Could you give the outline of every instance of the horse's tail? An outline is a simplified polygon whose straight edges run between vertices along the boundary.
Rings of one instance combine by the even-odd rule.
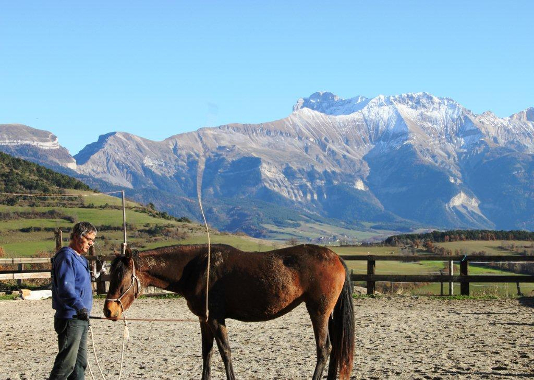
[[[342,291],[339,296],[333,312],[333,316],[329,321],[329,334],[332,346],[329,365],[328,378],[334,380],[338,371],[340,380],[349,379],[352,370],[353,364],[355,326],[352,295],[353,289],[350,277],[350,273],[344,261],[340,259],[345,269],[346,276]]]

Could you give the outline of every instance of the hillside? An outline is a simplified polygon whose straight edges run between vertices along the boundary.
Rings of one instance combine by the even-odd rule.
[[[64,232],[64,245],[68,240],[68,233],[75,222],[85,220],[92,222],[98,229],[96,248],[98,254],[108,254],[119,251],[123,238],[122,199],[94,191],[80,181],[66,175],[60,174],[36,164],[0,153],[0,194],[0,214],[0,254],[12,257],[52,254],[55,245],[53,232],[59,228]],[[133,249],[142,249],[165,245],[189,243],[206,243],[207,239],[204,227],[185,218],[177,218],[155,209],[153,205],[146,206],[127,200],[126,209],[128,242]],[[224,234],[212,229],[212,242],[227,243],[246,249],[267,249],[269,242],[258,241],[249,237]],[[10,195],[5,193],[28,194],[32,195]]]
[[[10,155],[0,152],[0,193],[30,193],[37,194],[41,193],[56,194],[60,194],[65,189],[90,190],[89,186],[76,179],[22,159],[16,158]]]

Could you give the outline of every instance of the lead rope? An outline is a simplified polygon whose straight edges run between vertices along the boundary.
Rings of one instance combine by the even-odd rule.
[[[89,324],[89,327],[91,335],[91,340],[92,344],[93,352],[97,366],[103,379],[105,380],[105,376],[104,375],[97,356],[96,351],[94,340],[94,335],[91,324]],[[88,365],[92,379],[95,380],[95,379],[90,363],[88,363]]]
[[[122,375],[123,366],[126,341],[129,339],[129,332],[126,319],[123,312],[124,329],[123,336],[123,341],[121,355],[120,368],[118,380],[120,380]],[[92,326],[89,322],[89,327],[91,335],[91,339],[94,357],[95,357],[95,361],[100,372],[100,374],[103,380],[107,380],[103,373],[96,351],[94,339],[94,334],[92,328]],[[88,361],[88,365],[92,380],[96,380],[92,370],[90,363]]]
[[[123,366],[126,341],[129,339],[129,332],[126,319],[123,312],[124,329],[123,338],[122,350],[121,355],[120,368],[118,380],[120,380],[122,375]],[[94,357],[103,380],[106,380],[97,355],[94,340],[94,335],[91,324],[89,324],[89,327],[91,335],[91,339]],[[95,379],[90,363],[88,365],[92,380],[96,380]]]
[[[123,340],[121,356],[120,367],[119,376],[118,380],[120,380],[121,379],[123,367],[124,359],[125,348],[126,342],[129,338],[129,332],[125,315],[124,311],[123,313],[124,329],[123,336]]]

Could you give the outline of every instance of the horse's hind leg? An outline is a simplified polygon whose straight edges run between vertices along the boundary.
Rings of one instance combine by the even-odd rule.
[[[211,376],[211,371],[210,362],[213,350],[213,344],[214,336],[210,328],[206,322],[200,322],[201,331],[202,339],[202,347],[203,367],[202,380],[209,380]]]
[[[317,357],[317,361],[314,373],[312,379],[315,380],[319,380],[321,377],[327,362],[331,349],[330,340],[328,330],[328,321],[329,315],[321,313],[316,310],[312,310],[307,304],[308,310],[310,315],[316,341]]]
[[[209,319],[208,323],[214,336],[225,367],[227,378],[229,380],[235,380],[235,377],[232,364],[231,357],[231,353],[228,338],[227,331],[224,319],[222,320]]]

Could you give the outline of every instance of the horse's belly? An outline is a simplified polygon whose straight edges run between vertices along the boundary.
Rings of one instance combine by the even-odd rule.
[[[302,294],[294,294],[290,292],[285,293],[269,294],[264,294],[260,296],[250,297],[243,297],[238,301],[234,300],[229,300],[226,304],[226,315],[230,318],[249,322],[270,320],[281,316],[291,311],[302,302]]]
[[[257,322],[271,320],[279,317],[286,314],[292,310],[302,302],[297,302],[290,305],[281,308],[273,306],[272,308],[267,307],[263,309],[259,308],[241,308],[234,310],[230,310],[226,313],[228,318],[234,319],[246,322]]]

